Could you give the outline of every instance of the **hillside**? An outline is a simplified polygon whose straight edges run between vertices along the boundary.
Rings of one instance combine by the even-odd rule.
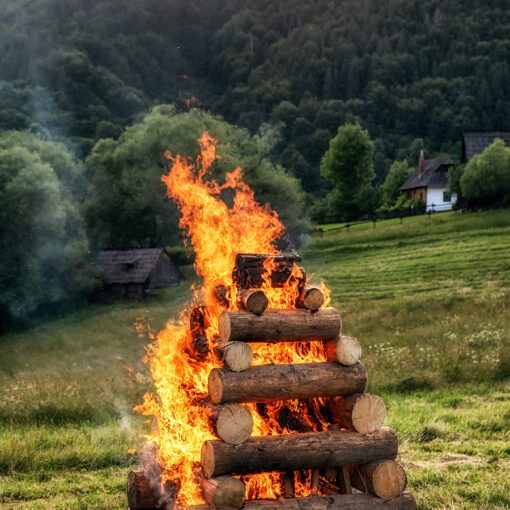
[[[84,155],[98,139],[117,135],[153,103],[176,102],[180,108],[203,107],[223,115],[230,121],[256,131],[267,121],[278,130],[273,156],[301,180],[306,191],[317,192],[326,185],[319,177],[318,163],[337,127],[346,121],[361,120],[376,143],[376,169],[381,180],[392,159],[408,157],[413,163],[419,147],[424,146],[427,154],[446,152],[458,157],[460,132],[467,129],[507,129],[510,115],[510,37],[510,11],[504,1],[481,2],[373,0],[263,1],[145,0],[127,4],[121,0],[5,0],[0,15],[0,129],[22,129],[31,126],[70,141]]]
[[[508,421],[510,362],[510,265],[505,254],[510,248],[510,210],[466,215],[447,214],[379,223],[374,230],[371,224],[356,226],[348,232],[334,228],[316,236],[303,254],[306,271],[325,278],[333,291],[334,304],[342,309],[344,332],[359,336],[364,348],[364,361],[371,376],[370,391],[382,394],[389,407],[389,424],[395,427],[402,442],[401,460],[406,463],[410,484],[423,510],[501,510],[510,508],[510,457]],[[152,383],[141,360],[150,329],[157,332],[190,296],[189,283],[158,293],[148,303],[90,307],[72,316],[24,332],[5,335],[1,340],[0,377],[0,506],[6,510],[54,508],[99,510],[124,509],[126,472],[138,459],[132,454],[141,444],[140,434],[150,425],[130,411]]]

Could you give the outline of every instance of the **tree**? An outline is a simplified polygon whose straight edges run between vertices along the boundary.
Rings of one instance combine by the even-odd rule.
[[[338,134],[329,142],[329,148],[324,155],[321,162],[321,174],[332,182],[334,187],[334,194],[325,201],[335,210],[328,213],[329,217],[352,219],[362,213],[368,213],[374,210],[377,202],[375,189],[372,184],[375,177],[373,164],[374,146],[367,131],[357,124],[346,124],[338,129]]]
[[[0,323],[4,325],[22,323],[35,317],[37,313],[51,310],[78,295],[91,281],[77,276],[83,268],[88,251],[88,245],[81,213],[71,188],[79,180],[80,168],[63,145],[40,139],[28,133],[7,132],[0,135],[0,223],[0,299]]]
[[[413,170],[409,165],[407,161],[397,161],[399,160],[393,162],[391,166],[384,182],[381,187],[382,188],[384,204],[387,207],[391,207],[395,202],[398,199],[400,187],[406,182],[413,172]]]
[[[178,243],[181,238],[178,227],[179,214],[173,202],[167,198],[165,186],[161,183],[161,176],[166,170],[167,161],[162,157],[166,150],[194,159],[198,154],[198,140],[205,130],[219,141],[218,152],[220,157],[213,166],[214,177],[221,179],[226,172],[241,166],[246,181],[255,191],[257,200],[263,203],[269,202],[278,213],[292,235],[296,236],[309,227],[303,214],[304,196],[298,180],[288,175],[282,167],[272,164],[266,157],[266,151],[272,147],[265,136],[251,137],[247,131],[233,126],[221,119],[199,110],[192,110],[186,113],[178,113],[174,106],[162,105],[155,108],[139,123],[127,129],[118,140],[106,139],[98,142],[84,164],[90,181],[90,189],[86,205],[88,222],[92,238],[97,246],[112,248],[149,247]]]
[[[474,156],[468,163],[460,180],[460,185],[463,196],[473,205],[491,205],[510,204],[510,150],[501,139],[497,139],[480,154]]]

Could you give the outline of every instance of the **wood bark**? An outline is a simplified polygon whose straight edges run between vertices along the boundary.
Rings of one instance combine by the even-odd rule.
[[[250,412],[243,406],[239,404],[232,404],[216,406],[211,403],[208,407],[210,411],[210,420],[217,436],[222,440],[230,444],[237,445],[242,443],[248,439],[251,435],[253,430],[253,418]]]
[[[324,397],[331,397],[363,392],[366,386],[367,376],[364,366],[360,363],[350,367],[345,367],[337,363],[326,362],[323,363],[268,365],[254,366],[240,373],[233,372],[229,370],[218,368],[213,369],[210,373],[208,383],[209,396],[213,404],[251,402],[265,402],[303,398]]]
[[[313,496],[299,499],[295,498],[290,499],[246,501],[243,510],[416,510],[416,502],[412,494],[406,493],[401,496],[391,501],[386,501],[369,494],[337,495],[325,496]],[[202,505],[190,506],[190,510],[208,510],[209,507]]]
[[[219,328],[219,334],[222,342],[234,341],[257,342],[307,341],[318,340],[330,340],[336,338],[340,332],[341,322],[339,312],[333,308],[326,308],[313,312],[301,309],[291,310],[269,310],[259,317],[243,311],[225,311],[220,315]]]
[[[207,337],[205,336],[206,328],[208,327],[208,323],[206,315],[206,307],[202,305],[203,306],[196,306],[191,310],[190,317],[191,350],[193,357],[200,360],[204,360],[209,353],[209,349]]]
[[[290,472],[282,473],[282,475],[283,497],[288,498],[294,498],[295,494],[295,476],[293,471],[288,471]]]
[[[347,366],[353,365],[357,363],[361,360],[362,350],[360,343],[356,338],[342,335],[335,339],[325,342],[325,348],[327,357],[329,361],[335,361]]]
[[[154,493],[145,475],[144,471],[129,471],[127,490],[128,503],[131,510],[151,510],[156,508],[158,499]]]
[[[218,440],[204,441],[201,452],[201,464],[206,477],[214,477],[226,474],[246,474],[273,471],[281,471],[286,472],[294,470],[334,467],[350,464],[363,464],[382,459],[393,459],[397,456],[398,445],[395,433],[390,428],[384,428],[371,435],[363,435],[356,432],[344,431],[331,431],[257,437],[252,437],[240,446],[230,445]]]
[[[318,287],[308,286],[301,291],[296,304],[298,308],[303,308],[307,309],[311,311],[315,311],[319,309],[324,303],[325,297],[322,291]]]
[[[353,429],[363,434],[370,434],[378,430],[383,426],[385,418],[386,410],[384,403],[379,397],[364,393],[362,394],[355,394],[344,397],[335,397],[328,401],[328,409],[333,422],[339,424],[345,428]]]
[[[242,481],[231,476],[222,476],[217,478],[207,479],[200,475],[199,481],[202,494],[205,500],[209,505],[217,510],[238,510],[244,505],[245,486]]]
[[[253,360],[253,351],[249,344],[242,342],[232,341],[234,342],[228,342],[217,349],[218,354],[220,358],[229,369],[235,372],[240,372],[249,368]]]
[[[262,315],[267,308],[269,303],[268,299],[263,291],[259,290],[247,289],[240,289],[237,294],[239,307],[246,311],[256,315]]]
[[[401,465],[393,460],[378,460],[362,466],[355,466],[351,476],[352,484],[355,488],[364,492],[368,492],[385,500],[391,500],[401,495],[404,491],[406,486],[407,480],[405,472]]]
[[[301,261],[300,256],[290,255],[245,254],[237,254],[235,262],[235,266],[232,274],[233,280],[238,287],[243,289],[258,288],[262,286],[267,271],[264,266],[269,259],[272,264],[272,271],[270,275],[270,282],[273,287],[282,287],[288,282],[292,275],[293,270],[296,263]],[[304,286],[306,278],[303,270],[302,273],[300,285]]]

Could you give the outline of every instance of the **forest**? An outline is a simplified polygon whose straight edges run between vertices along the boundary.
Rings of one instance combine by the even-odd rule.
[[[271,203],[286,225],[293,243],[310,230],[310,221],[323,222],[354,218],[398,203],[398,189],[416,166],[420,149],[428,156],[448,155],[458,162],[462,131],[510,129],[510,11],[507,1],[411,0],[293,0],[249,2],[245,0],[4,0],[0,12],[0,188],[1,210],[0,318],[11,321],[68,300],[90,285],[85,261],[99,249],[179,245],[178,212],[166,197],[160,181],[164,150],[196,156],[196,141],[205,129],[220,141],[221,164],[215,166],[216,177],[240,165],[258,200]],[[499,145],[492,152],[505,185],[488,191],[503,201],[510,195],[508,173],[510,149]],[[476,195],[483,186],[486,164],[475,164],[465,183]],[[337,159],[353,146],[358,159]],[[341,174],[357,167],[357,182]],[[451,189],[462,191],[459,172]]]

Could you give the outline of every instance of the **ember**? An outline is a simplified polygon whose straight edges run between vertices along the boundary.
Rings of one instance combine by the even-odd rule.
[[[367,373],[359,361],[362,352],[356,339],[342,336],[340,312],[328,307],[329,293],[325,286],[310,286],[298,256],[280,253],[274,245],[285,230],[275,212],[256,203],[253,192],[242,180],[240,168],[226,175],[224,185],[207,179],[216,156],[214,139],[205,133],[200,140],[201,154],[195,163],[167,154],[172,167],[163,180],[182,213],[180,224],[196,251],[195,267],[204,282],[178,323],[169,323],[149,347],[147,355],[157,394],[147,394],[137,411],[156,419],[155,431],[147,437],[147,449],[141,461],[145,471],[131,474],[129,488],[130,509],[188,507],[205,502],[218,510],[240,508],[246,500],[316,497],[313,504],[322,509],[340,505],[344,508],[378,508],[382,500],[364,495],[363,502],[351,495],[351,486],[388,500],[394,499],[390,508],[415,509],[413,497],[402,493],[406,484],[402,468],[396,463],[397,441],[393,431],[383,427],[384,405],[380,399],[364,394]],[[231,207],[221,198],[226,189],[234,196]],[[343,500],[322,500],[317,496],[327,496],[344,493]],[[303,499],[299,503],[306,508],[312,504]],[[256,509],[258,502],[245,503]]]

